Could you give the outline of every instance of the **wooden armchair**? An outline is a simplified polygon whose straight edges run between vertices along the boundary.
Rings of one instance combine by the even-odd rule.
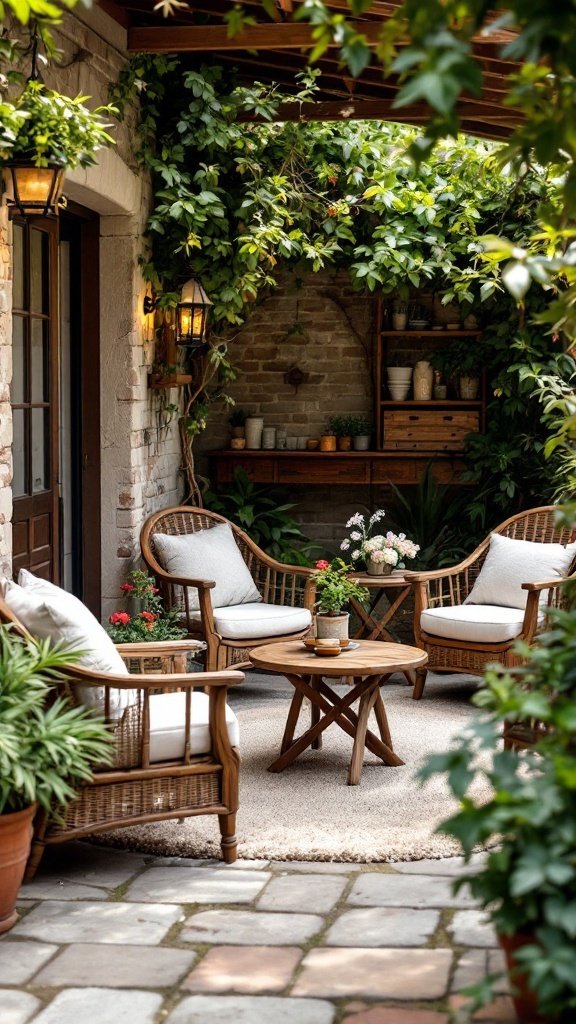
[[[481,641],[437,635],[431,631],[427,610],[442,608],[462,608],[480,573],[490,547],[490,537],[487,537],[470,556],[458,565],[435,571],[406,574],[414,585],[415,595],[415,614],[414,625],[415,643],[428,653],[428,669],[449,672],[458,672],[482,675],[488,663],[499,663],[510,668],[522,663],[522,658],[513,647],[518,639],[531,645],[545,621],[545,607],[562,605],[562,578],[522,584],[522,589],[527,592],[526,609],[501,608],[501,613],[509,613],[510,622],[504,624],[511,636],[495,641]],[[545,506],[523,512],[508,519],[491,532],[513,539],[566,545],[574,539],[570,530],[556,523],[556,506]],[[413,696],[417,700],[422,697],[425,681],[424,674],[414,687]],[[576,559],[569,570],[569,574],[575,574]],[[484,607],[480,605],[467,605],[468,609]],[[542,593],[547,594],[542,605]]]
[[[75,800],[65,809],[58,820],[40,811],[36,817],[31,851],[25,880],[33,878],[46,845],[127,826],[207,814],[218,815],[223,859],[230,864],[238,857],[235,821],[238,804],[238,780],[239,758],[236,720],[227,705],[227,688],[243,681],[243,673],[235,672],[107,675],[72,664],[59,688],[79,705],[77,686],[97,689],[102,710],[116,743],[112,765],[95,766],[92,780],[82,785]],[[160,662],[173,661],[198,644],[181,642],[118,645],[123,658],[158,658]],[[11,623],[25,636],[27,632],[0,596],[0,623]],[[119,697],[125,706],[118,713]],[[199,686],[207,692],[193,693]]]
[[[206,670],[211,671],[234,666],[250,666],[249,651],[264,644],[296,639],[306,634],[310,628],[315,593],[310,568],[291,566],[278,562],[264,552],[237,526],[218,514],[200,508],[185,506],[165,509],[152,515],[143,526],[140,539],[142,556],[149,570],[155,576],[166,607],[179,609],[190,636],[206,642]],[[227,524],[231,529],[238,548],[262,600],[260,604],[234,606],[242,617],[253,615],[240,631],[229,608],[214,608],[211,593],[216,584],[215,580],[173,575],[166,571],[159,560],[155,539],[159,535],[181,536],[209,530],[220,524]],[[198,595],[198,609],[194,608],[189,595]]]

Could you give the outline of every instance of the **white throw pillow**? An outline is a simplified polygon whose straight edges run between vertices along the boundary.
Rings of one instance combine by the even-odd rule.
[[[128,671],[110,637],[92,614],[77,598],[48,581],[38,578],[23,568],[19,575],[20,586],[7,580],[5,595],[6,603],[32,635],[40,639],[50,639],[53,643],[63,641],[83,652],[77,664],[97,672],[128,675]],[[76,685],[76,697],[84,704],[100,712],[104,712],[104,689],[99,687]],[[135,702],[136,694],[134,690],[114,689],[111,693],[110,716],[114,719],[121,716],[125,708]]]
[[[525,609],[528,595],[522,588],[523,583],[557,580],[567,575],[576,556],[576,542],[565,546],[558,543],[540,543],[509,538],[498,534],[492,534],[486,559],[471,592],[463,603],[495,605]],[[546,600],[544,592],[541,599]]]
[[[177,535],[154,534],[154,546],[160,563],[167,572],[175,576],[195,579],[214,580],[217,584],[210,592],[213,607],[223,607],[261,601],[261,597],[237,545],[232,531],[228,524],[220,524],[193,534]],[[194,588],[188,588],[190,610],[199,610],[198,591]]]

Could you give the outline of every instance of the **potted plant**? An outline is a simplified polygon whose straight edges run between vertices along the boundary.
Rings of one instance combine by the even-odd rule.
[[[352,446],[355,451],[365,451],[369,449],[371,438],[371,424],[369,418],[361,416],[354,416],[350,418],[350,425],[352,440]]]
[[[329,418],[327,429],[327,435],[334,435],[336,438],[338,451],[349,451],[352,446],[352,431],[354,427],[354,418],[346,415],[340,415]]]
[[[73,707],[66,698],[54,695],[54,684],[64,677],[64,668],[75,660],[75,654],[61,645],[50,648],[50,641],[36,641],[19,636],[10,626],[0,625],[0,808],[0,933],[9,930],[17,920],[15,905],[30,850],[32,823],[37,808],[54,814],[54,804],[63,805],[74,798],[74,781],[91,779],[91,763],[108,761],[113,737],[102,720],[89,709]]]
[[[127,581],[120,586],[121,593],[127,598],[130,611],[116,611],[110,615],[108,631],[115,644],[153,642],[184,639],[188,636],[187,631],[178,625],[179,616],[177,609],[164,610],[154,579],[142,570],[134,570],[129,575]]]
[[[375,532],[386,514],[383,509],[379,509],[366,521],[364,514],[358,512],[351,516],[345,527],[350,531],[349,536],[342,541],[340,549],[348,553],[352,563],[364,560],[367,572],[371,575],[385,575],[397,568],[404,569],[406,560],[414,559],[420,549],[419,545],[408,539],[404,533],[397,534],[391,531],[381,533]]]
[[[98,149],[114,142],[107,129],[111,126],[103,119],[116,111],[112,106],[102,106],[91,111],[83,104],[88,97],[80,96],[71,98],[49,89],[37,80],[30,80],[14,102],[3,101],[0,105],[0,119],[2,126],[0,133],[0,164],[11,170],[16,202],[22,212],[50,212],[46,209],[49,196],[51,212],[55,212],[63,183],[63,171],[81,166],[85,167],[95,164]]]
[[[573,586],[571,609],[552,609],[549,631],[541,635],[538,647],[529,650],[518,644],[518,655],[528,659],[524,665],[509,672],[499,667],[487,673],[485,686],[474,699],[485,713],[469,727],[452,750],[432,757],[422,774],[424,779],[435,773],[446,773],[448,785],[460,803],[460,810],[441,825],[439,830],[455,837],[461,845],[467,862],[478,843],[493,847],[481,867],[455,885],[467,884],[494,924],[507,959],[519,1021],[572,1022],[576,1014],[576,756],[576,623],[575,596]],[[503,732],[526,736],[529,745],[535,734],[538,739],[530,750],[501,749]],[[473,785],[479,775],[488,781],[494,795],[487,802],[475,799]],[[534,732],[535,718],[541,727]]]
[[[349,577],[352,567],[344,562],[340,557],[331,562],[320,560],[315,563],[316,570],[312,575],[316,590],[316,636],[320,639],[334,638],[345,639],[349,637],[349,612],[344,610],[352,598],[362,601],[368,598],[368,590]]]
[[[230,415],[228,420],[231,430],[232,438],[240,439],[245,438],[245,424],[247,416],[246,412],[242,409],[238,407],[234,407]]]

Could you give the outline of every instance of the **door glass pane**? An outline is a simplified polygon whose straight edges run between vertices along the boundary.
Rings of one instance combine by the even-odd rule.
[[[24,230],[23,225],[14,222],[13,229],[13,307],[17,309],[24,309]]]
[[[22,316],[14,315],[13,320],[13,343],[12,350],[13,368],[11,390],[11,400],[13,404],[22,404],[25,400],[25,363],[24,340],[24,320]]]
[[[48,340],[48,321],[31,320],[31,402],[47,402],[49,398]]]
[[[31,409],[31,421],[32,443],[31,447],[32,457],[32,491],[35,493],[49,489],[49,468],[50,464],[49,453],[49,411],[45,409]]]
[[[32,312],[49,314],[49,276],[48,253],[48,237],[45,232],[32,228],[30,232],[30,308]]]
[[[13,410],[13,445],[12,449],[13,461],[13,480],[12,485],[14,498],[25,495],[26,491],[25,454],[25,447],[24,424],[25,410]]]

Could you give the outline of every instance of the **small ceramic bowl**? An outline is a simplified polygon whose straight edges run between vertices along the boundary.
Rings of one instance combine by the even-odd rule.
[[[310,650],[314,650],[316,646],[316,637],[305,637],[303,640],[304,645]]]
[[[339,643],[340,648],[343,649],[349,646],[350,642],[351,642],[350,638],[340,638]]]
[[[340,646],[335,647],[323,646],[319,647],[317,645],[314,649],[315,654],[320,657],[332,657],[340,655],[341,651]]]

